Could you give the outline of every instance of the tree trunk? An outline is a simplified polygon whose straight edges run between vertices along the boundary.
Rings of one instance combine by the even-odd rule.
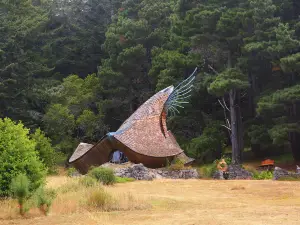
[[[240,91],[236,89],[233,89],[229,91],[230,108],[231,128],[231,132],[232,154],[232,164],[234,164],[238,165],[242,163],[243,137],[243,133],[242,120],[240,106]],[[230,50],[228,53],[228,68],[232,68],[232,56]]]
[[[300,162],[300,134],[297,132],[290,132],[289,136],[290,138],[290,143],[293,157],[296,162]]]
[[[296,161],[300,161],[300,133],[298,132],[292,131],[294,132],[289,132],[289,138],[291,149],[293,156],[294,160]],[[293,123],[298,121],[297,113],[298,109],[298,105],[297,103],[293,103],[290,110],[289,109],[290,122],[292,122]]]
[[[240,94],[238,90],[234,89],[233,89],[229,91],[230,107],[231,127],[231,133],[232,153],[232,163],[235,164],[240,164],[242,163],[242,159],[243,139],[243,132],[241,114],[239,104],[240,98]]]
[[[292,153],[295,161],[300,161],[300,136],[299,132],[295,132],[295,131],[289,133],[289,139]],[[291,123],[295,123],[299,121],[298,114],[299,103],[293,103],[289,111],[289,118]],[[296,83],[296,78],[294,73],[292,73],[290,79],[290,86],[294,85],[295,81]]]
[[[252,74],[254,73],[249,72],[248,75],[248,79],[250,86],[248,90],[248,103],[249,115],[251,118],[251,119],[255,118],[256,114],[255,109],[255,104],[254,100],[256,91],[256,87],[255,76]],[[255,156],[259,156],[261,152],[260,144],[255,144],[251,143],[250,146],[251,150],[254,154]]]

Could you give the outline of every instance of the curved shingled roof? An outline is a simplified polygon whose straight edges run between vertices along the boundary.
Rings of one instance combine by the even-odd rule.
[[[166,128],[166,119],[164,105],[173,90],[173,85],[157,93],[153,96],[135,111],[121,126],[117,131],[109,134],[134,151],[140,154],[155,157],[161,157],[174,156],[179,154],[183,152],[183,151],[179,146],[172,136],[170,136]]]

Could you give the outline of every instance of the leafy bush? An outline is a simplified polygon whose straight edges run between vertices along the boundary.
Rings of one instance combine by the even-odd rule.
[[[19,211],[22,216],[26,213],[29,209],[30,208],[28,204],[26,204],[31,195],[29,188],[30,184],[30,182],[26,175],[22,174],[17,175],[13,180],[12,178],[11,187],[12,197],[16,198],[18,201],[19,207]]]
[[[56,169],[54,167],[55,165],[56,159],[56,155],[57,155],[54,149],[51,144],[51,140],[45,136],[44,132],[43,132],[39,129],[38,129],[34,132],[36,133],[31,134],[31,138],[36,142],[36,151],[37,151],[40,158],[46,167],[49,169],[48,172],[52,172]]]
[[[173,170],[180,170],[184,169],[184,162],[177,158],[176,158],[168,168],[168,169]]]
[[[204,128],[202,135],[191,140],[187,147],[187,149],[188,155],[198,160],[198,161],[203,163],[206,156],[210,155],[211,153],[216,151],[216,149],[222,148],[226,142],[226,136],[224,132],[220,132],[221,123],[220,121],[216,121],[212,122],[212,121]]]
[[[97,185],[98,181],[94,178],[90,176],[85,176],[79,180],[79,183],[84,186],[87,187],[92,187]]]
[[[46,215],[48,214],[53,201],[55,199],[56,195],[56,194],[55,190],[51,189],[46,189],[42,186],[37,190],[35,194],[37,207],[39,208],[41,212]]]
[[[134,178],[122,177],[116,177],[116,183],[121,183],[132,182],[136,180]]]
[[[113,199],[111,195],[108,193],[102,188],[98,188],[98,189],[92,191],[87,198],[87,204],[93,207],[99,208],[103,210],[106,210],[111,207],[112,202],[113,204]]]
[[[32,191],[38,188],[44,181],[47,171],[46,167],[43,164],[39,159],[38,154],[35,149],[36,145],[36,141],[29,139],[29,130],[25,128],[22,123],[18,123],[18,124],[7,118],[3,119],[0,119],[0,196],[8,196],[10,193],[10,185],[13,178],[22,173],[28,177],[29,181],[29,191]]]
[[[226,164],[229,166],[231,164],[232,160],[233,159],[227,156],[222,155],[224,156],[220,157],[225,160]]]
[[[89,171],[88,175],[103,183],[105,185],[111,185],[115,183],[116,182],[116,178],[112,169],[108,168],[99,167],[95,168],[94,168]]]
[[[72,175],[73,177],[74,172],[75,174],[77,170],[73,167],[71,167],[67,169],[67,176],[71,177]]]
[[[205,165],[200,168],[200,175],[201,173],[203,177],[207,178],[211,178],[213,175],[217,170],[217,168],[216,163],[212,163],[212,164]]]
[[[253,171],[253,178],[259,180],[265,180],[272,179],[273,177],[273,173],[270,171],[264,171],[260,172],[256,171]]]

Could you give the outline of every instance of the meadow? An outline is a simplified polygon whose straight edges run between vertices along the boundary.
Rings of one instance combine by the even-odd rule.
[[[36,209],[31,210],[24,218],[18,215],[16,201],[7,199],[0,201],[0,225],[12,224],[37,225],[54,225],[58,224],[69,225],[85,224],[100,225],[136,224],[141,225],[158,224],[187,225],[206,224],[235,225],[246,224],[257,225],[268,224],[273,225],[280,224],[299,225],[300,221],[299,213],[300,209],[300,182],[263,180],[227,180],[222,181],[212,180],[172,180],[138,181],[116,184],[112,186],[103,187],[99,185],[87,187],[79,183],[79,178],[72,178],[60,175],[47,177],[47,186],[55,189],[58,193],[48,216],[44,216]]]

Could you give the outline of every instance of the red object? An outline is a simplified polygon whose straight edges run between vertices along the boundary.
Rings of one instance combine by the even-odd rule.
[[[274,160],[268,159],[265,160],[261,162],[261,166],[273,166],[274,164]]]

